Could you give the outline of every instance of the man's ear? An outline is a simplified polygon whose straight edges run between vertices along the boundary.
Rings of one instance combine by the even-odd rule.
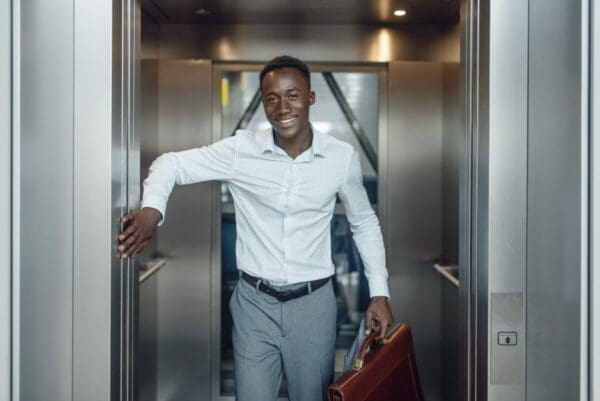
[[[312,105],[315,103],[316,99],[316,95],[314,91],[310,91],[309,96],[309,104]]]

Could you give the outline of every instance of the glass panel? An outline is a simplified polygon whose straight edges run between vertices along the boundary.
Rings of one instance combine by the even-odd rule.
[[[369,302],[368,287],[362,262],[353,241],[343,207],[338,201],[331,224],[332,246],[332,257],[335,268],[334,286],[338,307],[338,334],[336,344],[336,376],[342,372],[343,356],[355,338],[360,320]],[[222,191],[221,284],[221,395],[234,395],[233,354],[231,339],[232,321],[229,309],[230,298],[238,279],[235,255],[235,241],[236,237],[235,216],[231,197],[226,184],[222,184]],[[316,94],[316,101],[310,112],[311,123],[319,131],[349,143],[360,153],[365,187],[375,210],[377,209],[377,174],[369,162],[347,119],[321,73],[313,73],[311,77],[312,87]],[[335,73],[334,76],[373,148],[377,153],[378,122],[379,118],[378,101],[378,75],[374,73]],[[222,128],[221,137],[231,136],[259,87],[258,72],[224,72],[221,86]],[[270,128],[261,103],[252,115],[246,128],[254,130],[262,130]],[[285,379],[282,384],[281,395],[285,395]]]
[[[378,104],[378,75],[375,73],[332,73],[337,82],[346,100],[355,114],[368,139],[376,154],[378,154],[378,123],[379,119],[378,108],[372,106]]]

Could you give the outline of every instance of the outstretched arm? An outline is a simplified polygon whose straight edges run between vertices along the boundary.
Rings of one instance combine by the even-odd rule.
[[[365,272],[369,285],[371,301],[366,313],[365,323],[367,332],[373,329],[379,331],[378,339],[382,339],[394,320],[389,303],[389,291],[387,283],[388,274],[385,264],[385,251],[379,221],[371,206],[364,186],[358,153],[354,150],[349,163],[345,181],[339,193],[340,198],[345,207],[353,238],[365,267]]]
[[[144,181],[144,195],[141,209],[132,211],[121,217],[120,221],[126,224],[126,228],[118,235],[117,253],[119,257],[124,258],[135,256],[145,248],[156,231],[157,226],[163,223],[168,199],[175,184],[179,185],[214,180],[227,180],[232,176],[236,157],[236,137],[229,137],[211,145],[186,151],[165,153],[156,159],[151,165],[149,175]]]

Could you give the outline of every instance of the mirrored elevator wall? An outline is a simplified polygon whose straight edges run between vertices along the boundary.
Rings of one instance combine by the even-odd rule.
[[[161,24],[161,18],[150,12],[145,15],[142,30],[142,107],[140,140],[143,177],[152,160],[161,153],[206,145],[221,136],[212,132],[215,117],[213,63],[249,61],[261,63],[276,55],[288,53],[311,62],[332,63],[387,63],[387,106],[385,122],[380,128],[380,185],[379,212],[386,242],[393,308],[396,320],[410,323],[414,331],[420,373],[428,400],[451,400],[456,391],[456,346],[453,336],[458,317],[456,309],[457,290],[434,270],[434,264],[456,265],[458,178],[458,86],[459,36],[458,26],[388,28],[326,25],[302,26],[267,25],[191,25]],[[165,222],[159,229],[156,242],[142,255],[141,260],[165,259],[164,267],[140,285],[140,332],[141,360],[148,361],[140,370],[140,394],[147,394],[149,400],[232,399],[220,396],[214,380],[216,362],[211,360],[219,331],[215,311],[220,301],[213,296],[215,283],[220,283],[211,267],[219,256],[220,223],[210,214],[216,202],[220,202],[220,185],[215,182],[175,188],[168,205]]]

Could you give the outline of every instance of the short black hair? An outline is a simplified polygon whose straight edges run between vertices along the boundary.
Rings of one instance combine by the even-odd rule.
[[[265,75],[271,71],[278,69],[285,68],[294,68],[298,70],[303,74],[307,81],[309,90],[311,87],[310,71],[309,68],[305,63],[298,59],[287,55],[281,55],[283,56],[278,56],[269,61],[263,68],[260,73],[260,80],[259,82],[262,86],[262,82]]]

